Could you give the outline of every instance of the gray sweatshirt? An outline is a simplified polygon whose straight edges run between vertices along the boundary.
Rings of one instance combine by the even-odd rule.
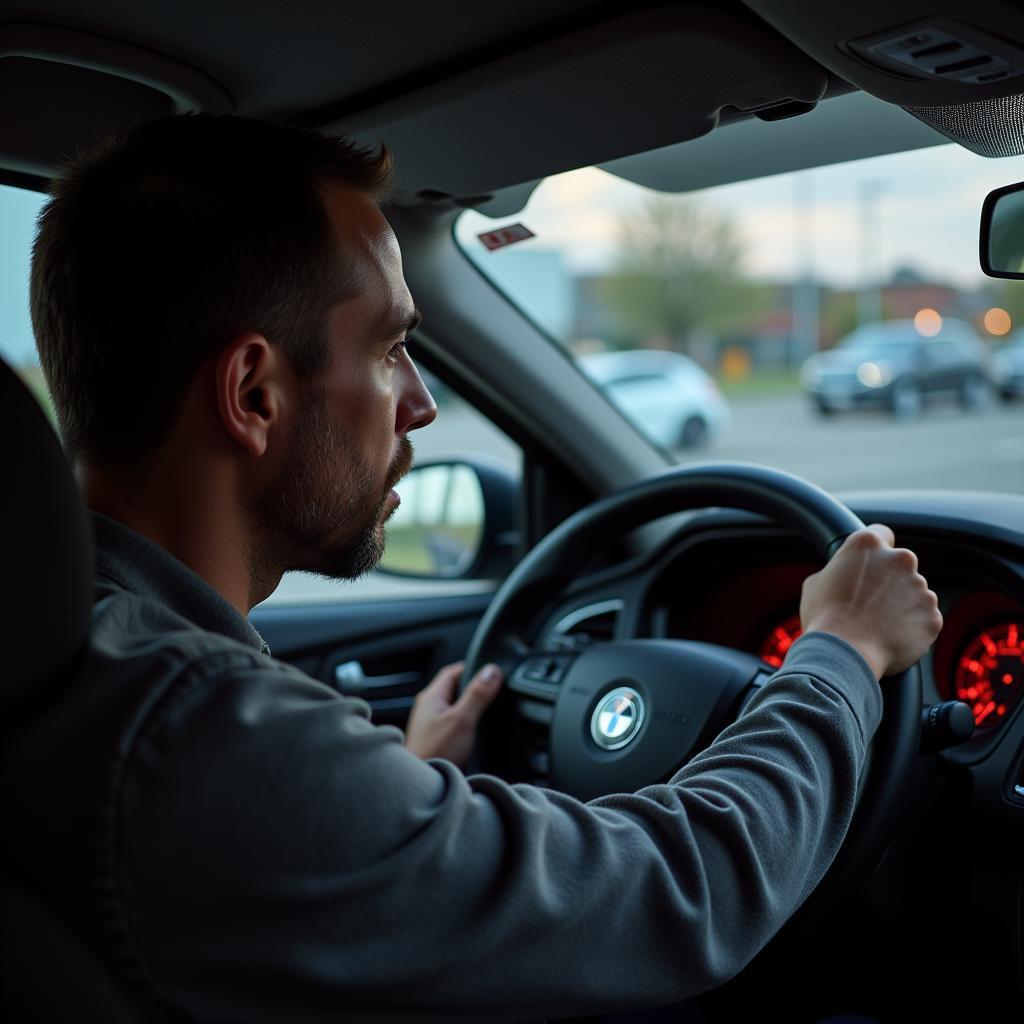
[[[423,762],[404,749],[400,730],[371,723],[368,708],[270,657],[254,629],[185,565],[120,524],[96,516],[99,572],[91,648],[78,678],[2,752],[3,777],[33,780],[21,790],[4,783],[1,795],[26,822],[15,856],[97,945],[138,999],[172,1016],[211,1021],[516,1020],[605,1012],[683,1000],[729,979],[755,955],[810,893],[833,860],[849,824],[867,745],[882,715],[880,686],[857,651],[833,635],[803,636],[739,719],[665,784],[583,803],[563,794],[485,776],[467,777],[445,760]]]

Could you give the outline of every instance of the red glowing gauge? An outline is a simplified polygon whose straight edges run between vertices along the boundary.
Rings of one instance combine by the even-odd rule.
[[[1024,684],[1024,623],[1011,622],[992,626],[980,633],[964,650],[957,663],[955,679],[955,697],[971,705],[977,727],[989,727],[997,724],[1004,718]]]
[[[776,668],[780,667],[789,649],[802,632],[800,619],[799,615],[792,615],[774,628],[761,645],[759,656],[766,662]]]

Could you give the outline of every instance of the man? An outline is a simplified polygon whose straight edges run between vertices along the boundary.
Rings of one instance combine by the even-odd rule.
[[[455,1019],[550,1017],[674,1002],[728,979],[754,955],[817,884],[838,849],[852,813],[857,781],[881,708],[878,678],[917,661],[942,626],[934,595],[885,526],[858,532],[803,591],[804,636],[737,722],[665,785],[583,804],[561,794],[463,774],[450,762],[467,756],[478,718],[501,684],[484,670],[457,700],[458,666],[444,670],[418,701],[406,735],[370,724],[366,708],[272,659],[245,617],[290,568],[354,578],[377,563],[395,498],[391,489],[410,463],[409,433],[433,420],[436,410],[404,347],[417,318],[394,237],[377,204],[386,189],[387,161],[317,135],[230,118],[178,117],[142,126],[69,171],[42,217],[32,272],[32,320],[66,446],[93,514],[98,548],[97,596],[88,655],[73,685],[18,739],[17,768],[37,779],[49,812],[21,849],[22,869],[61,883],[59,900],[148,1008],[200,1020]],[[73,773],[53,767],[73,754]]]

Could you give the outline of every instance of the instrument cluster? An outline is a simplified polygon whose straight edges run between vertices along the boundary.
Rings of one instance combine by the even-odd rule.
[[[963,581],[948,580],[936,585],[944,618],[943,630],[925,661],[925,696],[927,701],[960,700],[970,705],[979,733],[993,731],[1008,719],[1024,691],[1024,602],[997,589],[968,589]],[[820,567],[798,556],[783,563],[762,557],[759,564],[735,564],[733,572],[723,572],[730,559],[719,557],[705,566],[718,569],[716,583],[692,590],[654,588],[651,623],[653,635],[708,641],[750,651],[775,668],[781,666],[790,647],[802,633],[798,611],[802,580]],[[690,563],[691,572],[706,568]]]

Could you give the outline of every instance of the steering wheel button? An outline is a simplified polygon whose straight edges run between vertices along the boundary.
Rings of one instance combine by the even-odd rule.
[[[529,659],[523,663],[520,669],[522,677],[531,680],[550,683],[560,683],[566,672],[569,664],[568,660],[551,657],[537,657]]]

